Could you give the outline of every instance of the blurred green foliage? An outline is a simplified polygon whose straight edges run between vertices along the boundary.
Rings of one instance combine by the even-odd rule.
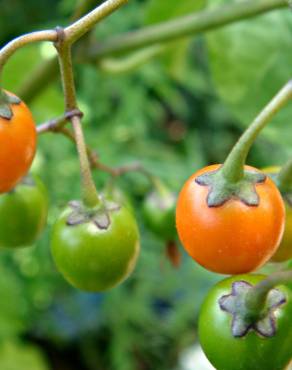
[[[72,370],[163,370],[178,369],[178,359],[182,350],[196,342],[196,320],[201,301],[209,287],[221,277],[205,271],[184,254],[181,266],[176,271],[165,257],[165,246],[145,228],[141,213],[142,198],[151,190],[148,181],[140,174],[129,174],[117,180],[117,184],[130,196],[139,221],[142,238],[142,251],[136,271],[126,283],[104,294],[85,294],[70,287],[54,269],[49,250],[49,235],[51,226],[61,209],[69,200],[80,198],[79,167],[75,147],[61,135],[48,134],[40,137],[34,170],[40,174],[49,189],[51,204],[48,229],[34,247],[13,252],[1,250],[0,269],[0,370],[28,369],[33,370],[53,369]],[[150,171],[165,181],[176,193],[190,174],[205,164],[222,162],[245,125],[290,76],[289,64],[291,21],[287,10],[266,15],[212,32],[207,38],[202,36],[170,44],[165,53],[130,73],[113,76],[101,71],[97,65],[78,64],[75,68],[80,106],[85,114],[84,125],[86,140],[97,152],[101,161],[112,167],[139,161]],[[1,1],[0,45],[18,35],[35,29],[66,24],[77,2],[49,0]],[[132,29],[202,9],[206,1],[134,0],[96,27],[92,35],[99,40]],[[249,163],[259,167],[284,163],[291,154],[291,126],[288,121],[291,108],[284,112],[278,126],[272,124],[257,141],[251,153]],[[42,44],[28,47],[17,52],[5,68],[4,79],[6,89],[16,90],[37,64],[44,62],[54,51],[52,46]],[[47,86],[33,102],[31,106],[38,123],[63,114],[63,100],[60,81]],[[95,171],[94,175],[97,186],[102,189],[108,181],[108,175]]]
[[[4,341],[0,346],[0,365],[1,369],[10,370],[17,370],[21,367],[22,370],[50,370],[43,355],[35,346],[24,344],[19,342],[9,341]]]
[[[252,20],[244,21],[228,26],[207,36],[211,72],[218,93],[234,115],[246,125],[284,84],[290,79],[291,71],[288,61],[291,57],[290,42],[292,35],[292,27],[291,12],[284,10],[272,12]],[[273,141],[291,147],[291,141],[290,128],[288,123],[292,113],[292,106],[290,105],[276,116],[271,125],[264,131],[264,135]],[[212,1],[212,5],[225,3],[221,0]],[[276,30],[267,34],[268,29]]]

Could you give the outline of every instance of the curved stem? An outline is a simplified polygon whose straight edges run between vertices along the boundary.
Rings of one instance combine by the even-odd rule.
[[[133,51],[151,45],[158,44],[212,30],[237,21],[250,18],[264,13],[283,8],[288,7],[287,0],[248,0],[250,1],[237,2],[215,9],[209,10],[205,10],[176,19],[122,34],[118,36],[114,36],[104,41],[90,46],[90,49],[82,51],[82,61],[96,61],[108,56],[113,56],[119,53]],[[39,67],[31,73],[30,81],[36,81],[36,83],[26,83],[20,88],[21,94],[26,101],[32,100],[43,86],[41,81],[50,79],[46,76],[51,76],[51,66],[48,62],[48,66],[41,69]],[[39,90],[36,86],[39,79]],[[38,75],[38,80],[33,77]]]
[[[100,202],[92,176],[89,161],[87,154],[87,149],[84,138],[80,117],[77,115],[72,115],[71,120],[75,136],[76,143],[79,156],[82,181],[82,197],[85,205],[89,207],[94,207]],[[61,75],[65,99],[65,106],[67,112],[78,109],[77,105],[75,88],[72,65],[71,46],[66,44],[65,40],[61,40],[56,46],[58,52]]]
[[[73,13],[71,17],[71,21],[72,19],[73,21],[78,19],[86,13],[88,12],[91,7],[96,6],[97,1],[99,3],[102,1],[90,0],[82,0],[77,3]]]
[[[90,165],[92,169],[97,169],[105,172],[112,176],[112,180],[115,178],[131,172],[136,172],[144,175],[157,191],[163,196],[169,196],[169,191],[159,178],[153,175],[152,173],[145,169],[141,163],[134,163],[114,168],[100,162],[96,153],[88,146],[86,146],[86,150]],[[62,134],[66,137],[71,141],[76,144],[76,138],[74,134],[68,128],[64,127],[66,123],[74,114],[74,110],[62,116],[43,123],[37,126],[37,131],[38,135],[40,135],[49,132]]]
[[[115,168],[109,166],[100,162],[96,153],[88,146],[86,146],[87,155],[92,169],[97,169],[105,172],[112,176],[112,178],[118,177],[130,172],[137,172],[143,174],[148,180],[152,182],[152,174],[144,168],[142,164],[137,162],[125,165]],[[56,133],[61,134],[66,137],[72,142],[76,144],[75,135],[71,132],[72,131],[64,126],[69,119],[74,115],[74,110],[60,117],[50,120],[41,124],[37,126],[37,130],[38,136],[48,132]]]
[[[72,44],[75,42],[91,29],[92,27],[102,19],[109,15],[117,9],[126,3],[129,0],[108,0],[103,3],[88,14],[65,29],[66,37],[66,42]]]
[[[241,180],[244,173],[244,165],[251,146],[260,132],[266,125],[276,114],[292,97],[292,80],[290,80],[276,95],[267,105],[255,119],[240,138],[226,159],[221,169],[222,175],[230,182],[237,182]]]
[[[56,31],[54,30],[46,30],[42,31],[38,31],[23,35],[13,40],[7,44],[1,49],[0,54],[0,72],[7,61],[14,53],[15,51],[24,46],[31,43],[42,41],[49,41],[54,42],[56,41],[58,36]]]
[[[155,25],[148,26],[136,31],[132,31],[121,35],[113,37],[101,43],[96,43],[96,45],[89,50],[88,55],[89,59],[98,59],[105,56],[125,52],[132,51],[138,48],[142,48],[153,44],[162,43],[180,38],[207,31],[244,19],[277,9],[288,7],[287,0],[251,0],[247,1],[241,1],[211,9],[204,10]]]
[[[104,3],[97,7],[85,16],[63,30],[67,45],[71,45],[75,42],[91,29],[96,23],[104,18],[110,14],[118,8],[127,2],[129,0],[108,0],[104,2]],[[8,59],[12,56],[15,51],[24,46],[31,43],[39,41],[47,41],[56,42],[59,36],[57,30],[48,30],[44,31],[39,31],[30,33],[19,37],[13,40],[0,50],[0,75],[3,68]]]
[[[282,167],[277,177],[277,184],[279,188],[282,192],[291,191],[292,187],[292,159],[291,159]]]
[[[55,80],[57,76],[58,70],[58,59],[57,54],[37,65],[33,71],[24,81],[17,92],[17,95],[22,97],[24,101],[28,102],[30,101],[41,92],[43,88]],[[83,0],[77,4],[75,9],[70,19],[73,23],[75,21],[87,12],[96,2],[95,0]]]
[[[272,289],[279,285],[286,284],[292,284],[292,271],[283,271],[281,272],[277,272],[269,276],[256,285],[247,293],[245,301],[245,305],[250,314],[257,316],[263,309],[265,305],[267,297],[271,289]]]
[[[117,58],[105,58],[101,60],[98,64],[102,71],[112,74],[119,74],[126,73],[133,70],[137,68],[156,56],[164,52],[166,48],[162,45],[155,45],[148,47],[131,54],[129,56]]]

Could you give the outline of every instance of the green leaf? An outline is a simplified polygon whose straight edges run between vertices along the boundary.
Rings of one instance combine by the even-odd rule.
[[[290,10],[283,10],[273,12],[253,19],[235,23],[208,34],[207,41],[211,71],[215,87],[220,97],[229,108],[233,115],[241,122],[248,125],[267,103],[291,77],[291,66],[290,62],[292,54],[291,44],[292,34],[292,20]],[[264,135],[271,140],[282,144],[291,145],[292,138],[289,133],[292,110],[292,103],[278,114],[273,121],[264,131]],[[221,3],[228,2],[220,0],[215,4]],[[272,30],[268,35],[266,30]]]

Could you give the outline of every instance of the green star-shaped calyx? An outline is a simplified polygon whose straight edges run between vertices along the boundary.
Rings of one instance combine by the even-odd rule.
[[[237,281],[232,284],[232,290],[230,294],[222,296],[219,300],[220,309],[232,315],[232,320],[231,329],[233,337],[243,337],[248,334],[249,331],[253,331],[257,334],[263,337],[272,337],[276,334],[277,326],[275,312],[278,308],[286,302],[286,297],[280,290],[272,289],[268,294],[264,313],[257,319],[255,319],[246,314],[245,303],[245,299],[247,294],[253,286],[249,283],[245,281]]]
[[[108,229],[111,223],[111,213],[120,210],[120,205],[112,201],[102,199],[101,204],[95,208],[91,209],[86,208],[81,202],[77,201],[71,201],[69,204],[72,210],[67,219],[67,226],[74,226],[79,225],[85,223],[93,223],[98,229],[103,230]]]
[[[13,113],[11,107],[11,105],[16,104],[18,104],[17,105],[21,103],[21,100],[17,97],[9,94],[2,90],[0,92],[0,117],[9,120],[13,117]]]
[[[245,170],[243,178],[239,181],[235,183],[231,183],[227,181],[218,168],[218,170],[208,172],[203,174],[199,176],[195,179],[196,183],[203,186],[208,186],[209,190],[207,199],[207,203],[209,207],[217,207],[222,205],[226,202],[231,199],[237,199],[241,201],[245,204],[251,206],[257,206],[259,203],[259,197],[256,190],[256,184],[263,183],[266,179],[266,175],[262,173],[250,170]]]

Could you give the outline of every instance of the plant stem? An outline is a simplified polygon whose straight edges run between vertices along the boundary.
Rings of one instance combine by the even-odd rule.
[[[36,66],[36,67],[24,81],[21,85],[20,89],[17,91],[17,95],[22,97],[24,101],[28,102],[32,100],[36,96],[37,96],[42,89],[56,79],[59,68],[58,67],[58,57],[59,56],[55,55]],[[87,12],[96,2],[95,0],[83,0],[77,4],[73,14],[70,18],[71,21],[74,22]]]
[[[155,176],[143,167],[142,163],[134,163],[113,168],[100,162],[96,153],[88,146],[86,146],[86,151],[89,162],[92,169],[97,169],[105,172],[112,176],[112,179],[123,175],[132,172],[136,172],[144,175],[162,197],[169,197],[170,192],[162,182]],[[69,129],[64,126],[70,118],[70,117],[74,116],[74,111],[72,111],[61,117],[43,123],[37,126],[37,131],[39,135],[49,132],[62,134],[66,137],[71,141],[76,144],[76,138],[74,134]]]
[[[113,168],[104,164],[99,161],[96,153],[88,146],[86,146],[86,149],[91,168],[98,169],[105,172],[109,174],[113,177],[117,177],[125,174],[131,172],[138,172],[142,174],[146,177],[152,182],[153,175],[144,168],[142,164],[136,162],[118,167]],[[76,144],[75,135],[69,129],[64,126],[70,118],[74,115],[74,110],[62,116],[43,123],[37,126],[37,131],[39,135],[50,132],[54,133],[61,134],[66,137],[72,142]]]
[[[67,112],[77,109],[77,105],[75,87],[73,72],[71,53],[71,47],[61,41],[60,46],[56,47],[58,51],[59,57],[59,62],[62,81],[64,93],[66,113]]]
[[[9,58],[13,55],[15,51],[22,47],[23,47],[28,44],[41,41],[48,41],[55,42],[57,39],[57,34],[55,30],[45,30],[43,31],[38,31],[23,35],[13,40],[4,46],[0,51],[0,71],[2,71],[3,67]]]
[[[137,68],[156,56],[163,53],[166,48],[161,45],[154,45],[149,47],[139,50],[124,57],[116,58],[104,58],[99,62],[99,66],[101,70],[107,73],[114,74],[120,74],[127,73]]]
[[[283,192],[291,191],[292,189],[292,159],[291,159],[282,167],[277,177],[277,184],[280,190]]]
[[[84,204],[89,207],[94,207],[100,202],[95,185],[93,181],[92,174],[90,169],[89,158],[88,160],[87,150],[84,139],[80,118],[75,116],[71,119],[75,137],[76,143],[79,156],[81,173],[82,179],[82,188],[83,196],[82,196]]]
[[[156,25],[145,27],[139,30],[126,33],[122,35],[110,38],[102,43],[98,43],[88,51],[88,55],[89,59],[97,59],[109,55],[125,52],[155,44],[174,40],[180,38],[207,31],[241,20],[248,18],[277,9],[288,7],[287,0],[250,0],[237,2],[209,10],[205,10],[169,21],[164,22]]]
[[[108,0],[71,25],[64,29],[64,36],[68,45],[72,45],[74,43],[92,28],[96,23],[109,15],[129,0]],[[8,59],[14,54],[14,52],[25,45],[39,41],[47,41],[56,42],[59,36],[57,30],[48,30],[44,31],[39,31],[26,34],[19,37],[13,40],[0,50],[0,75],[3,68]]]
[[[271,289],[272,289],[279,285],[286,284],[292,284],[292,271],[283,271],[281,272],[277,272],[272,274],[265,279],[260,282],[256,285],[247,293],[245,301],[245,305],[249,312],[253,315],[258,315],[263,309],[265,305],[267,297]]]
[[[88,12],[91,7],[96,6],[96,4],[101,2],[101,0],[100,1],[92,0],[81,0],[83,1],[78,1],[78,3],[77,3],[74,11],[71,17],[71,21],[72,19],[73,21],[78,19],[86,13]]]
[[[67,121],[66,115],[64,115],[64,116],[53,119],[47,122],[41,124],[37,126],[37,131],[38,135],[40,135],[49,132],[59,132],[61,128]]]
[[[82,61],[95,61],[107,56],[113,56],[119,53],[133,51],[140,48],[173,40],[193,35],[211,30],[245,19],[278,9],[288,7],[287,0],[248,0],[250,1],[237,2],[212,10],[205,10],[173,20],[157,24],[157,25],[145,27],[137,31],[128,32],[118,36],[111,37],[103,42],[99,42],[93,45],[87,51],[82,49]],[[30,81],[35,81],[35,83],[26,83],[20,88],[21,96],[28,102],[34,98],[42,87],[42,81],[50,81],[50,77],[46,77],[46,75],[51,76],[49,62],[48,67],[38,68],[30,74]],[[37,81],[39,81],[39,90],[37,87]],[[38,80],[34,79],[37,74]]]
[[[242,179],[244,172],[244,165],[251,146],[260,132],[271,120],[276,114],[292,97],[292,80],[290,80],[276,95],[266,106],[243,134],[235,145],[225,161],[221,169],[222,173],[226,180],[234,183],[239,181]]]
[[[90,30],[97,23],[101,20],[109,15],[117,9],[126,3],[129,0],[108,0],[103,3],[88,14],[65,29],[66,37],[66,41],[68,44],[72,44],[75,42]]]
[[[100,202],[92,176],[88,159],[86,146],[82,129],[80,116],[76,115],[72,115],[71,120],[75,136],[76,144],[79,156],[80,165],[82,182],[82,196],[84,204],[89,207],[94,207]],[[61,75],[65,100],[65,107],[67,112],[78,109],[77,105],[75,88],[72,64],[71,46],[66,43],[65,38],[56,45],[58,52]]]
[[[45,134],[43,133],[50,132],[60,132],[62,129],[71,118],[72,116],[80,114],[80,111],[77,109],[75,109],[71,111],[68,111],[62,116],[48,121],[41,124],[37,126],[37,131],[38,135]]]

